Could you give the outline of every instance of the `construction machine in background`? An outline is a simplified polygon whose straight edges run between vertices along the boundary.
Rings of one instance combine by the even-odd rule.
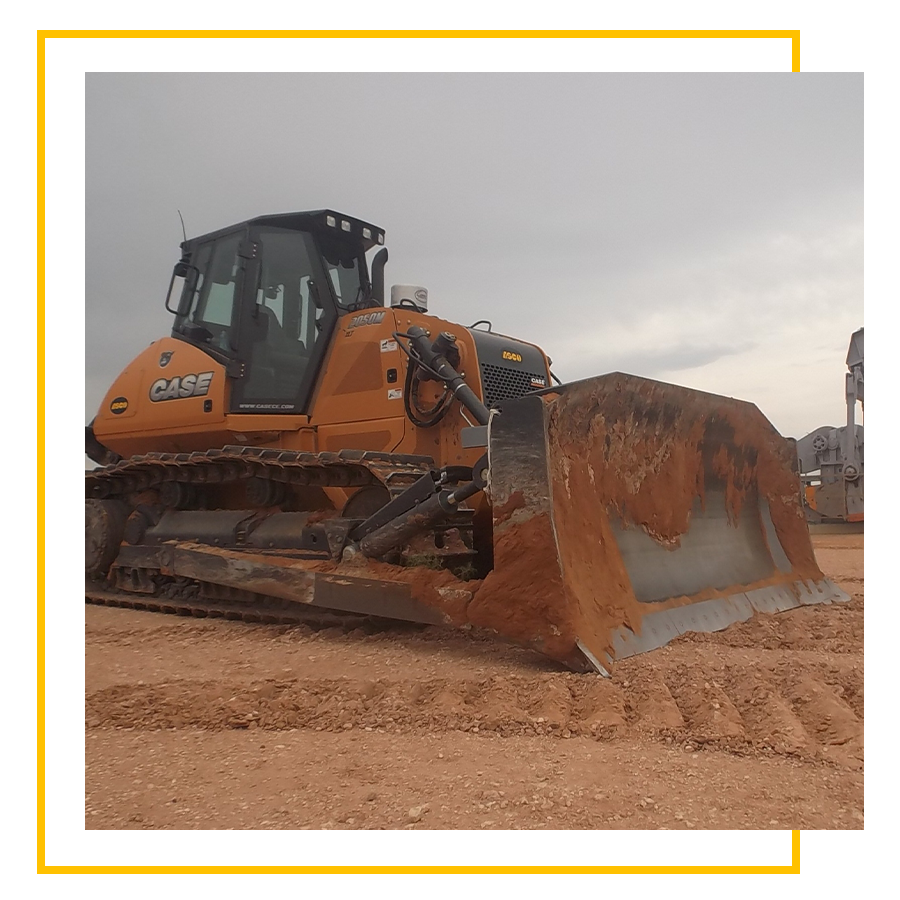
[[[614,660],[661,646],[686,631],[715,631],[753,614],[848,598],[816,566],[803,511],[794,449],[750,403],[619,373],[554,386],[548,356],[532,343],[495,333],[487,322],[465,328],[429,314],[425,288],[395,284],[385,307],[383,246],[368,266],[366,253],[384,244],[383,229],[330,209],[257,218],[184,242],[165,303],[174,316],[172,333],[144,350],[114,382],[86,433],[86,454],[100,466],[86,473],[86,600],[182,614],[274,622],[298,622],[316,611],[485,628],[579,670],[608,671]]]
[[[797,448],[805,511],[811,528],[862,532],[864,525],[864,430],[862,424],[856,424],[856,411],[857,401],[864,408],[864,328],[859,328],[851,337],[846,360],[848,371],[845,378],[846,424],[840,427],[821,426],[797,441]]]

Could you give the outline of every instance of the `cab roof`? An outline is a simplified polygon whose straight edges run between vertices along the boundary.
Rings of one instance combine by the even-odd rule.
[[[364,251],[384,243],[384,229],[354,217],[329,209],[322,210],[304,211],[262,215],[206,234],[190,238],[181,245],[185,247],[252,226],[268,226],[300,231],[311,231],[324,234],[331,234],[336,237],[347,236],[358,239],[361,243]]]

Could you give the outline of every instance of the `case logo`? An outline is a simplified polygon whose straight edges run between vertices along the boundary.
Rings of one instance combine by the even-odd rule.
[[[124,397],[117,397],[111,401],[109,407],[111,412],[116,415],[124,413],[128,407],[128,400]]]
[[[189,374],[182,376],[176,376],[169,380],[162,378],[155,381],[151,386],[149,392],[150,400],[154,402],[176,399],[205,396],[208,392],[214,372],[205,372],[198,374]]]

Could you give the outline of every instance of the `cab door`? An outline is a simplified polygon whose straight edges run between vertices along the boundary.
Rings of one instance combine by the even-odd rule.
[[[251,240],[256,248],[255,280],[247,282],[238,338],[238,349],[243,368],[243,375],[233,383],[231,411],[237,413],[304,413],[337,316],[324,277],[316,246],[310,233],[276,228],[257,228],[251,233]]]

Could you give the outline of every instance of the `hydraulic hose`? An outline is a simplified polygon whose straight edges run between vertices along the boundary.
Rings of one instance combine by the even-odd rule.
[[[405,336],[409,339],[418,359],[414,359],[444,384],[481,425],[487,425],[490,413],[488,409],[446,358],[446,354],[455,347],[456,337],[448,332],[443,332],[432,343],[428,331],[418,326],[411,326]]]

